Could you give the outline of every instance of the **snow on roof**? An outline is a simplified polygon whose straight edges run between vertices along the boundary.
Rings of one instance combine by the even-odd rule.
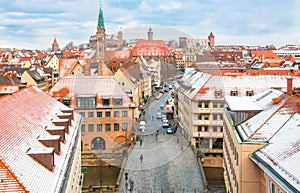
[[[251,99],[250,97],[245,97],[229,96],[225,96],[225,100],[228,105],[229,106],[231,111],[261,111],[262,109],[259,105],[252,100]]]
[[[256,141],[265,142],[269,140],[290,118],[294,114],[296,110],[297,105],[296,101],[290,100],[287,95],[281,96],[281,101],[277,104],[272,101],[273,96],[270,94],[263,99],[265,101],[264,106],[260,105],[264,110],[237,126],[237,129],[241,136],[244,141]],[[269,101],[266,100],[269,99]]]
[[[205,73],[200,72],[192,70],[187,74],[177,81],[179,84],[180,85],[176,87],[183,93],[185,93],[185,95],[191,99],[195,96],[197,92],[201,89],[212,76],[212,75]]]
[[[297,113],[290,116],[290,117],[277,133],[271,138],[268,145],[254,153],[256,155],[269,167],[273,169],[274,173],[268,173],[271,177],[276,173],[280,175],[284,179],[291,185],[299,191],[300,191],[300,167],[299,163],[300,157],[300,127],[299,123],[300,119],[300,115]]]
[[[177,85],[175,85],[176,88],[183,89],[185,88],[189,97],[198,100],[223,100],[223,96],[230,96],[232,91],[237,91],[238,96],[246,96],[247,92],[251,91],[255,94],[263,92],[268,89],[273,88],[280,90],[285,91],[287,86],[287,77],[291,76],[277,75],[265,75],[253,76],[249,75],[233,76],[218,76],[212,75],[195,70],[191,70],[179,80]],[[300,77],[295,76],[293,79],[293,87],[300,87]],[[216,97],[215,92],[220,90],[222,93],[222,97]],[[188,88],[194,88],[193,92]],[[198,79],[200,81],[190,81]],[[183,84],[183,88],[181,88]]]
[[[130,101],[128,96],[120,86],[116,80],[111,76],[68,76],[59,80],[50,91],[49,94],[54,97],[56,96],[60,96],[60,91],[67,88],[68,92],[64,97],[81,96],[96,96],[96,95],[104,97],[121,97],[125,100],[124,105],[126,106],[128,105]]]
[[[68,108],[45,93],[34,87],[27,87],[11,95],[7,95],[0,98],[0,155],[1,160],[9,169],[26,189],[31,192],[59,192],[63,182],[67,170],[72,149],[75,142],[75,138],[79,136],[78,131],[80,125],[81,117],[79,114],[74,112],[74,119],[69,127],[69,133],[65,133],[65,142],[61,144],[60,155],[54,154],[54,164],[55,166],[51,172],[26,153],[30,148],[34,149],[45,148],[43,144],[39,142],[38,137],[42,136],[46,137],[51,135],[47,132],[45,128],[54,126],[51,119],[56,119],[61,110]],[[3,176],[0,171],[0,178],[6,179],[9,176]],[[10,186],[6,188],[10,189]]]

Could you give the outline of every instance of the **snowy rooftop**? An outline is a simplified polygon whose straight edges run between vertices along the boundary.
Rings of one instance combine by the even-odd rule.
[[[229,106],[231,111],[260,111],[263,109],[258,105],[249,97],[243,97],[229,96],[225,96],[225,100],[228,105]]]
[[[268,173],[271,177],[277,173],[279,175],[284,179],[292,186],[300,192],[300,166],[299,162],[300,158],[300,131],[299,133],[300,127],[299,123],[300,121],[300,115],[297,113],[290,117],[277,133],[271,138],[268,145],[254,153],[254,154],[260,158],[263,163],[274,170],[273,175],[272,173]]]
[[[74,118],[69,128],[69,133],[65,133],[65,142],[60,144],[60,155],[54,153],[54,167],[52,171],[48,170],[44,166],[28,155],[28,151],[32,153],[42,152],[46,153],[50,153],[54,150],[47,148],[39,141],[39,137],[46,138],[52,138],[46,129],[54,126],[51,119],[57,119],[57,114],[68,108],[45,93],[41,92],[37,87],[29,87],[21,90],[11,95],[6,95],[0,99],[0,158],[3,163],[0,167],[2,171],[0,173],[0,179],[6,179],[0,185],[0,189],[4,192],[10,192],[18,183],[25,187],[25,189],[31,192],[59,192],[66,172],[69,159],[71,155],[72,148],[75,142],[75,138],[79,136],[78,132],[81,120],[81,116],[74,112]],[[6,175],[10,173],[14,175]],[[11,181],[5,181],[9,179]]]
[[[185,92],[189,98],[193,98],[195,100],[223,100],[223,96],[230,96],[232,91],[237,91],[238,96],[246,96],[247,92],[251,91],[254,95],[263,92],[268,89],[273,88],[285,91],[287,86],[287,77],[291,76],[268,75],[250,76],[252,75],[232,76],[215,76],[195,70],[191,70],[185,75],[177,81],[179,83],[175,85],[175,88],[178,88]],[[293,77],[293,87],[300,87],[300,77]],[[217,98],[215,94],[217,90],[222,92],[222,98]]]

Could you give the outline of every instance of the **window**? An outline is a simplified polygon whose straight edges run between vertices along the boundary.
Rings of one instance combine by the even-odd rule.
[[[113,104],[117,106],[121,106],[122,104],[122,98],[114,98],[113,100]]]
[[[105,117],[110,117],[111,116],[111,112],[110,111],[106,111],[105,113]]]
[[[128,125],[127,123],[122,123],[122,131],[127,131]]]
[[[204,120],[209,120],[209,115],[204,115]]]
[[[119,117],[119,111],[114,111],[114,117]]]
[[[237,91],[236,90],[232,90],[230,94],[232,96],[237,96]]]
[[[122,117],[128,117],[128,111],[122,111]]]
[[[203,127],[199,126],[197,128],[198,133],[199,132],[201,132],[201,128]]]
[[[69,108],[70,104],[70,98],[63,98],[63,101],[62,101],[64,105],[68,106]]]
[[[85,132],[85,125],[83,123],[81,127],[81,132]]]
[[[218,103],[214,102],[213,104],[213,108],[218,108]]]
[[[246,92],[246,96],[253,96],[253,91],[251,90],[247,91]]]
[[[102,124],[97,124],[97,132],[102,132]]]
[[[78,97],[76,99],[78,109],[79,108],[95,108],[95,97]]]
[[[216,90],[215,93],[215,97],[217,98],[221,98],[222,97],[222,93],[221,90]]]
[[[92,124],[88,124],[88,132],[94,132],[94,125]]]
[[[82,117],[84,118],[85,116],[85,112],[79,112]]]
[[[218,127],[217,126],[213,126],[213,132],[217,132],[218,131]]]
[[[93,118],[94,116],[94,112],[88,112],[88,116],[89,118]]]
[[[210,131],[209,130],[208,126],[204,126],[204,131],[206,132]]]
[[[217,120],[218,118],[217,114],[213,114],[213,120]]]
[[[99,118],[100,117],[101,119],[102,115],[102,112],[100,111],[97,112],[97,117]]]
[[[111,125],[109,124],[105,124],[105,131],[111,131]]]
[[[209,103],[208,102],[204,102],[204,108],[209,108]]]
[[[119,131],[119,124],[118,123],[114,123],[114,131]]]
[[[110,101],[109,97],[108,99],[104,98],[106,99],[103,99],[103,105],[105,106],[109,106],[110,105],[109,101]]]
[[[268,191],[266,192],[271,193],[275,193],[275,187],[274,183],[270,180],[269,179],[268,187]]]
[[[198,120],[201,120],[201,114],[197,114]]]

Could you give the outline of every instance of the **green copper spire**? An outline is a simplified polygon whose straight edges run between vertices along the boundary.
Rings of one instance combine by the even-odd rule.
[[[100,6],[99,10],[98,23],[97,28],[104,29],[105,29],[104,25],[104,21],[103,12],[101,6]]]

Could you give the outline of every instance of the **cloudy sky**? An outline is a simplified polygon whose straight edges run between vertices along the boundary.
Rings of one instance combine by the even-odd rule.
[[[154,38],[159,39],[158,34],[160,28],[155,26],[165,27],[171,30],[175,29],[196,38],[206,38],[211,31],[215,34],[215,43],[218,45],[238,44],[239,45],[261,45],[263,46],[271,44],[278,46],[289,44],[300,44],[300,0],[294,0],[286,1],[264,0],[152,0],[102,0],[102,5],[104,12],[105,27],[107,34],[113,34],[120,30],[129,33],[130,29],[136,29],[137,26],[151,26],[154,32]],[[96,30],[99,7],[99,0],[0,0],[0,47],[39,49],[46,49],[50,47],[55,36],[61,48],[64,47],[67,43],[72,41],[76,45],[88,42],[90,36],[95,34]],[[139,38],[146,38],[147,31],[144,31],[144,37],[136,37]]]

